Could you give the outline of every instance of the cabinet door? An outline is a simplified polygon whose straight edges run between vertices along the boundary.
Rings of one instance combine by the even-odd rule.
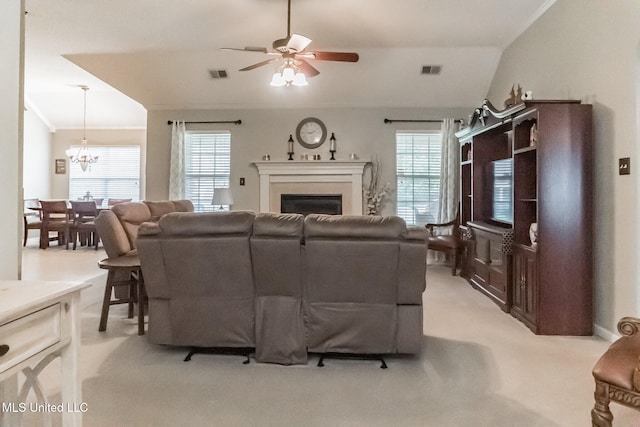
[[[503,246],[503,235],[479,229],[474,229],[475,242],[473,248],[473,273],[471,277],[471,282],[473,286],[479,289],[493,299],[500,307],[504,311],[509,312],[511,303],[510,293],[511,271],[511,256],[502,252]]]
[[[525,279],[525,293],[523,296],[523,314],[528,321],[535,325],[537,322],[537,270],[536,253],[534,252],[525,251],[525,264],[526,268]]]
[[[528,248],[517,247],[514,251],[513,299],[512,314],[526,323],[526,325],[535,331],[537,316],[537,271],[536,252]]]

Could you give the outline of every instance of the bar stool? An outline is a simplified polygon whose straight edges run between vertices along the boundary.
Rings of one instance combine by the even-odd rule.
[[[144,282],[140,265],[140,259],[136,256],[122,256],[118,257],[104,259],[98,262],[98,266],[102,269],[108,270],[107,280],[105,290],[99,326],[99,331],[105,331],[108,318],[109,307],[112,305],[128,303],[128,318],[133,318],[133,305],[137,300],[138,306],[138,335],[144,335],[144,305],[146,294],[144,287]],[[113,288],[119,286],[128,286],[129,290],[128,297],[112,299]]]

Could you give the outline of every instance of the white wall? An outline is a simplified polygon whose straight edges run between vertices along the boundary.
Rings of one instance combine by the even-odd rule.
[[[51,197],[55,199],[64,199],[68,198],[69,179],[69,163],[65,151],[72,145],[79,145],[83,137],[83,129],[58,129],[53,137],[50,161],[51,167],[50,175],[51,179]],[[89,146],[141,145],[141,198],[144,198],[145,179],[144,174],[146,162],[145,152],[146,152],[146,129],[86,129],[86,135]],[[56,174],[53,166],[55,159],[66,159],[67,165],[67,173],[63,174]]]
[[[604,1],[600,0],[559,0],[504,52],[488,95],[489,99],[497,106],[502,104],[513,84],[521,83],[525,90],[532,90],[536,99],[579,99],[594,106],[595,174],[595,287],[594,291],[596,330],[604,335],[615,330],[616,323],[622,316],[638,314],[638,264],[639,256],[638,239],[639,235],[638,188],[640,173],[638,167],[638,139],[636,121],[636,83],[637,51],[640,40],[640,2],[633,0]],[[617,167],[619,157],[632,157],[632,176],[618,176]]]
[[[51,171],[53,162],[51,154],[52,138],[52,134],[46,124],[31,110],[27,109],[24,114],[24,151],[23,180],[24,198],[33,198],[46,199],[51,198]]]
[[[441,119],[445,117],[466,118],[471,111],[471,107],[460,109],[443,109],[439,110],[417,109],[362,108],[241,110],[179,111],[147,111],[147,200],[158,200],[168,198],[171,126],[167,125],[168,120],[204,121],[221,120],[242,120],[242,124],[188,125],[187,129],[225,129],[231,131],[231,187],[235,210],[244,209],[259,211],[259,180],[257,170],[251,163],[261,159],[264,154],[270,154],[272,161],[286,159],[287,143],[290,134],[295,134],[296,125],[304,118],[311,116],[319,118],[325,123],[329,136],[334,132],[337,142],[336,159],[346,159],[350,153],[357,153],[361,159],[370,159],[377,155],[382,164],[382,182],[390,182],[395,189],[395,130],[440,129],[440,124],[395,123],[386,125],[383,119]],[[316,150],[307,150],[295,142],[295,159],[299,160],[302,153],[320,154],[324,160],[329,158],[328,141]],[[395,210],[395,193],[383,207],[383,214],[393,214]],[[243,188],[239,185],[239,177],[244,177],[247,183]]]
[[[0,5],[0,62],[0,82],[2,89],[2,96],[0,96],[0,128],[2,132],[0,139],[0,195],[4,201],[2,219],[0,223],[0,279],[19,279],[21,251],[22,213],[22,156],[24,95],[23,91],[24,73],[24,1],[2,1]]]

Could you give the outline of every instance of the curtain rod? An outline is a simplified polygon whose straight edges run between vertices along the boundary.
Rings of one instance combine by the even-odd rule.
[[[221,124],[232,123],[236,125],[239,125],[243,122],[240,120],[236,120],[234,121],[185,121],[185,124]],[[166,123],[171,126],[174,122],[170,120]]]
[[[411,122],[412,123],[442,123],[443,121],[442,119],[438,120],[429,119],[421,120],[404,120],[392,119],[384,118],[384,123],[404,122],[405,123]],[[457,123],[464,123],[464,120],[460,119],[455,119],[454,122]]]

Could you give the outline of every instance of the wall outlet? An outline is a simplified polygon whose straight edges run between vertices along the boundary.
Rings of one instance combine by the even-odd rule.
[[[239,185],[240,183],[240,186],[244,186],[245,184],[245,179],[246,178],[242,177],[240,179]]]
[[[619,161],[619,175],[630,175],[630,158],[628,157],[626,158],[620,158]]]

